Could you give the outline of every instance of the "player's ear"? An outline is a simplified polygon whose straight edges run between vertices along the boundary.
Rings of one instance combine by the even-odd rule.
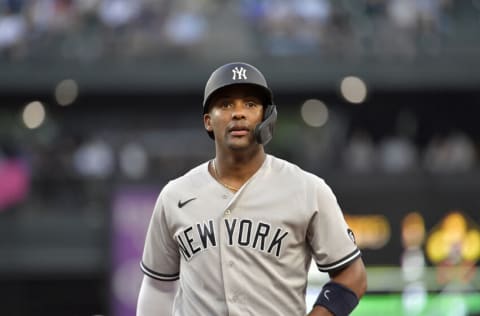
[[[204,121],[204,125],[205,129],[209,132],[212,132],[213,130],[213,128],[211,124],[211,118],[209,113],[205,113],[203,117]]]

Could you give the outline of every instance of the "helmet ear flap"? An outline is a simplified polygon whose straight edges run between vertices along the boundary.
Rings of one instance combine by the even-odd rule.
[[[277,113],[276,106],[272,104],[266,106],[264,113],[264,117],[263,121],[256,126],[254,132],[256,141],[260,144],[265,145],[271,140],[273,136],[274,128],[277,118]]]

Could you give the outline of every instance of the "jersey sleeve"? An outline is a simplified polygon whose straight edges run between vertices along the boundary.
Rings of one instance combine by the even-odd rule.
[[[177,245],[171,234],[167,224],[166,212],[163,201],[163,196],[161,192],[158,198],[151,218],[147,232],[142,259],[140,265],[143,272],[150,277],[164,281],[173,281],[179,279],[179,253]]]
[[[322,180],[317,187],[315,193],[315,209],[310,222],[307,235],[308,241],[312,250],[312,254],[319,270],[323,272],[332,272],[348,265],[354,260],[361,255],[360,251],[356,245],[353,233],[348,227],[336,198],[329,186]]]

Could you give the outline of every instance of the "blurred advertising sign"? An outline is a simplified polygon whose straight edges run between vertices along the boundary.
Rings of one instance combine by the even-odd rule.
[[[470,215],[476,213],[465,209],[453,208],[444,210],[427,210],[403,211],[376,213],[363,213],[359,212],[355,214],[345,213],[345,218],[349,226],[355,234],[357,244],[371,264],[380,265],[400,265],[402,254],[405,249],[419,249],[423,252],[427,264],[431,266],[439,266],[449,263],[468,263],[468,265],[477,265],[480,260],[480,224]]]
[[[433,227],[429,234],[426,244],[426,253],[428,260],[438,267],[437,274],[437,281],[441,284],[446,284],[453,281],[465,283],[469,282],[474,278],[476,271],[475,265],[480,260],[480,226],[473,220],[464,213],[459,210],[453,210],[443,217],[439,223]]]
[[[110,281],[110,308],[112,316],[128,316],[135,315],[136,304],[141,282],[143,275],[139,266],[143,250],[144,242],[147,229],[156,199],[159,193],[159,189],[155,187],[127,187],[117,190],[113,197],[113,201],[111,219],[112,224],[111,231],[111,268],[112,266]]]
[[[355,232],[356,243],[360,249],[380,249],[386,245],[390,239],[391,233],[390,223],[384,215],[372,215],[368,214],[366,215],[345,215],[345,219],[351,229]]]

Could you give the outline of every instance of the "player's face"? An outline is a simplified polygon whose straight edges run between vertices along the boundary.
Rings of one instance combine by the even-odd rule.
[[[204,115],[204,123],[207,130],[213,132],[217,143],[226,145],[229,149],[241,149],[256,144],[254,134],[255,127],[262,121],[263,115],[263,108],[261,98],[259,97],[258,90],[254,87],[238,85],[234,85],[223,89],[213,97],[210,107],[210,111]]]

